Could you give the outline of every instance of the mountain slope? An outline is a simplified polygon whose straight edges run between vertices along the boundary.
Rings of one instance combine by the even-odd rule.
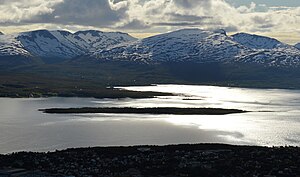
[[[233,41],[235,41],[239,43],[244,46],[254,49],[272,49],[280,47],[286,45],[275,39],[263,36],[256,35],[244,33],[238,33],[234,35],[232,35]]]
[[[125,33],[115,32],[104,32],[92,30],[85,31],[81,31],[74,33],[59,30],[55,31],[41,30],[26,32],[10,35],[0,35],[0,55],[8,59],[12,56],[20,56],[28,58],[40,58],[46,63],[63,61],[67,59],[77,58],[82,55],[84,59],[91,58],[100,61],[108,60],[113,61],[132,61],[153,64],[167,62],[183,62],[206,63],[218,62],[227,63],[250,63],[261,64],[265,66],[288,67],[295,67],[300,66],[300,50],[296,48],[298,46],[293,46],[285,44],[275,39],[266,37],[243,33],[239,33],[229,37],[224,30],[208,31],[194,28],[192,29],[184,29],[154,36],[138,40]]]
[[[101,60],[114,60],[135,61],[148,63],[167,62],[194,62],[201,63],[205,62],[246,63],[255,63],[270,66],[300,66],[300,51],[294,47],[280,42],[274,39],[266,37],[258,36],[242,33],[228,37],[224,30],[208,31],[197,29],[184,29],[151,37],[129,43],[123,44],[100,50],[94,53],[93,56]]]
[[[18,35],[17,40],[21,42],[24,48],[32,54],[32,55],[44,58],[56,58],[54,57],[63,58],[71,58],[81,54],[79,49],[75,47],[67,45],[58,39],[50,32],[46,30],[39,30],[37,31],[36,31],[21,33]]]
[[[70,59],[79,56],[88,54],[93,51],[97,49],[103,49],[107,47],[125,42],[136,40],[136,39],[124,33],[109,33],[97,31],[86,31],[78,32],[74,34],[67,31],[63,31],[59,30],[55,31],[41,30],[36,31],[22,32],[22,33],[10,35],[1,35],[0,42],[0,56],[13,56],[17,55],[24,56],[32,56],[42,58],[53,58]]]
[[[21,42],[16,39],[16,35],[0,35],[0,56],[31,56],[30,52],[26,50],[23,46]]]
[[[300,43],[299,43],[294,46],[300,50]]]
[[[129,43],[121,45],[116,46],[95,52],[93,56],[102,59],[130,60],[134,61],[151,62],[181,61],[196,61],[200,62],[203,61],[212,59],[203,57],[212,54],[217,57],[212,60],[223,60],[231,58],[239,52],[238,48],[242,48],[242,46],[237,43],[232,41],[226,34],[224,31],[218,31],[214,32],[197,29],[184,29],[143,39]],[[219,57],[220,49],[226,52],[227,56]]]
[[[103,49],[119,44],[125,42],[135,41],[137,39],[125,33],[115,32],[104,32],[92,30],[87,30],[89,31],[79,31],[75,33],[74,34],[75,38],[83,40],[89,46],[87,46],[89,51],[94,51],[96,50]]]

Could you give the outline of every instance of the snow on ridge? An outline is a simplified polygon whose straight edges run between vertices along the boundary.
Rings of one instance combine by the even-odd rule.
[[[208,31],[194,28],[192,29],[184,29],[150,37],[136,41],[116,46],[95,52],[93,56],[99,59],[106,60],[126,60],[144,62],[149,63],[154,62],[166,62],[170,61],[181,62],[191,61],[196,62],[246,62],[259,63],[271,66],[293,66],[300,65],[300,51],[294,47],[284,44],[274,39],[266,37],[247,34],[239,34],[237,39],[242,39],[248,42],[250,40],[254,41],[254,46],[249,46],[231,36],[227,36],[226,32],[223,30]]]
[[[202,50],[208,52],[217,50],[216,46],[222,42],[222,40],[228,40],[228,36],[224,30],[215,31],[211,31],[203,30],[196,28],[190,28],[188,29],[183,29],[171,32],[150,37],[133,42],[125,44],[102,50],[95,52],[94,56],[103,59],[114,59],[131,60],[138,61],[136,60],[145,61],[176,61],[197,60],[201,60],[200,54],[203,54]],[[204,44],[209,44],[204,42],[210,37],[210,41],[211,45],[201,45]],[[232,44],[236,46],[236,43]]]
[[[79,31],[73,34],[85,41],[90,47],[90,51],[93,52],[97,50],[100,50],[111,47],[112,46],[117,45],[124,42],[128,42],[138,40],[126,33],[116,32],[105,32],[93,30],[88,30],[86,31]]]
[[[104,49],[104,48],[119,44],[123,42],[132,41],[136,39],[125,33],[102,32],[93,30],[88,30],[90,31],[72,33],[68,31],[58,30],[51,31],[45,30],[37,30],[33,31],[23,32],[11,35],[1,35],[0,42],[0,55],[28,55],[28,54],[39,57],[46,58],[58,57],[59,58],[72,58],[78,56],[87,54],[98,49]],[[86,34],[81,37],[80,38],[79,34]]]
[[[0,56],[21,55],[25,56],[67,58],[72,58],[83,55],[89,55],[96,58],[104,60],[119,60],[143,62],[150,63],[175,61],[180,62],[190,61],[197,62],[229,62],[258,63],[271,66],[300,66],[300,50],[295,47],[300,48],[300,44],[292,46],[282,43],[276,39],[243,33],[239,33],[231,36],[227,35],[225,30],[217,30],[211,31],[194,28],[183,29],[138,40],[128,34],[119,32],[103,32],[94,30],[80,31],[73,33],[67,31],[57,30],[52,31],[44,30],[39,30],[10,35],[0,35]]]
[[[20,41],[19,42],[16,38],[17,35],[15,34],[11,34],[9,35],[0,35],[0,56],[31,56],[30,52],[29,52],[23,48],[23,46]]]
[[[258,35],[245,33],[238,33],[233,35],[232,36],[233,40],[243,45],[253,49],[273,49],[279,47],[281,47],[287,45],[281,42],[276,39]]]

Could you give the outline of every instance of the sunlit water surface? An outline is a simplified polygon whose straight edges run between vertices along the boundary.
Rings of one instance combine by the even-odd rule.
[[[68,98],[13,99],[9,98],[0,98],[0,153],[7,153],[15,151],[49,151],[73,147],[154,144],[158,145],[167,144],[190,143],[206,143],[211,142],[237,144],[264,145],[270,146],[277,145],[293,145],[300,146],[300,91],[294,90],[254,89],[220,87],[208,86],[163,85],[156,86],[128,87],[122,89],[141,91],[154,91],[174,93],[178,96],[170,96],[147,99],[118,99]],[[241,109],[253,112],[218,116],[196,115],[148,115],[126,114],[74,114],[68,115],[44,114],[37,110],[41,108],[64,107],[125,107],[201,107]]]

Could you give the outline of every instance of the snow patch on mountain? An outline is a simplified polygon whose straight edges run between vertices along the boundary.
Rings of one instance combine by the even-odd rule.
[[[242,33],[238,33],[234,35],[232,35],[233,40],[247,47],[254,49],[272,49],[284,46],[286,45],[284,44],[279,41],[275,39],[263,36],[256,35],[252,34]]]
[[[31,54],[26,50],[24,48],[21,42],[16,39],[17,36],[15,35],[0,35],[0,56],[31,56]]]
[[[238,47],[239,48],[243,47],[229,38],[224,30],[214,31],[209,31],[197,29],[185,29],[176,31],[151,37],[143,39],[133,42],[108,48],[104,50],[100,50],[95,53],[94,56],[100,59],[110,59],[125,60],[153,62],[165,61],[193,61],[202,62],[212,60],[211,56],[215,56],[214,61],[219,61],[224,60],[231,58],[239,53]],[[227,55],[220,56],[220,52],[225,52]]]
[[[59,39],[55,37],[52,33],[46,30],[39,30],[37,31],[33,31],[29,32],[21,33],[17,38],[23,45],[25,49],[29,51],[31,54],[44,58],[56,58],[54,57],[63,58],[70,58],[74,57],[83,53],[75,46],[70,45],[70,43],[66,41],[62,38]]]
[[[87,55],[97,49],[102,49],[125,42],[137,40],[126,33],[111,32],[89,31],[84,31],[78,32],[74,34],[67,31],[63,31],[59,30],[55,31],[41,30],[37,30],[35,31],[23,32],[18,34],[10,35],[1,35],[0,42],[0,55],[30,55],[43,58],[64,58],[68,59],[83,55]]]
[[[40,30],[9,35],[0,35],[0,56],[28,56],[44,58],[66,58],[68,59],[83,55],[91,56],[100,60],[113,60],[134,61],[146,63],[173,62],[220,62],[257,63],[269,66],[300,66],[300,44],[293,46],[282,43],[276,39],[243,33],[239,33],[229,37],[224,30],[218,30],[210,31],[193,28],[191,29],[184,29],[154,36],[138,40],[125,33],[111,32],[110,33],[92,30],[73,33],[59,30],[55,31]]]
[[[105,32],[93,30],[89,30],[87,31],[81,31],[77,32],[74,34],[77,38],[79,37],[89,45],[89,50],[92,52],[97,51],[95,50],[103,49],[119,44],[124,42],[128,42],[137,40],[137,39],[125,33],[115,32]]]
[[[257,63],[272,66],[300,66],[300,51],[294,47],[280,42],[274,39],[265,37],[249,35],[250,34],[240,34],[232,36],[228,36],[224,30],[207,31],[198,29],[184,29],[143,39],[129,43],[123,44],[100,50],[94,53],[93,56],[101,60],[115,60],[136,61],[148,63],[165,62],[173,61],[174,62],[186,62],[190,61],[199,63],[206,62],[223,62],[227,63],[231,62],[248,63]]]
[[[282,66],[289,67],[293,67],[300,66],[300,50],[299,50],[294,47],[290,46],[285,46],[287,47],[283,47],[274,49],[270,49],[252,50],[251,52],[244,55],[238,57],[236,61],[247,63],[256,63],[265,65],[269,66],[273,66],[282,67]]]

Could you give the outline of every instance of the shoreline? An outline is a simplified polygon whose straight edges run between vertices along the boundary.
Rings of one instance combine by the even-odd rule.
[[[173,93],[162,92],[150,91],[136,91],[124,89],[123,87],[135,87],[146,86],[169,85],[177,85],[200,86],[207,86],[218,87],[237,88],[247,89],[274,90],[288,90],[295,91],[300,90],[300,88],[294,87],[280,87],[264,86],[260,86],[240,85],[227,83],[223,84],[214,83],[216,84],[208,83],[199,84],[195,83],[159,83],[157,84],[149,84],[141,85],[143,84],[131,85],[112,86],[106,87],[100,87],[100,92],[95,93],[94,91],[81,90],[71,91],[70,93],[60,92],[42,92],[38,93],[33,90],[25,94],[25,96],[23,92],[5,93],[8,90],[4,90],[0,95],[0,98],[41,98],[62,97],[69,98],[76,97],[81,98],[110,99],[116,99],[131,98],[135,99],[154,98],[158,96],[177,96]]]
[[[26,150],[14,151],[6,153],[0,153],[0,157],[3,156],[10,156],[15,154],[24,153],[45,154],[63,152],[75,151],[94,150],[124,150],[133,149],[144,148],[165,149],[175,149],[190,150],[197,149],[206,150],[227,149],[241,149],[239,148],[246,149],[262,149],[283,148],[298,148],[300,151],[300,146],[284,145],[286,146],[280,145],[269,146],[265,145],[251,145],[243,144],[237,145],[239,144],[219,143],[182,143],[178,144],[171,144],[157,145],[153,144],[149,145],[144,144],[138,145],[124,145],[92,146],[72,147],[68,147],[68,148],[43,151],[36,151]]]

